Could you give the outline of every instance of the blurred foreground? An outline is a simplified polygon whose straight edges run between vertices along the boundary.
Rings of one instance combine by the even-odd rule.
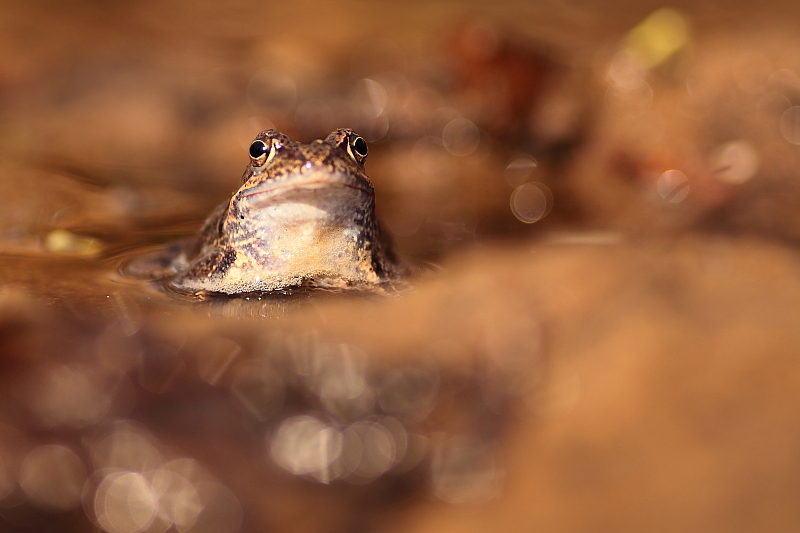
[[[382,531],[790,530],[800,525],[800,412],[797,408],[800,293],[800,187],[800,39],[782,23],[800,11],[794,5],[612,6],[502,3],[487,17],[483,6],[361,4],[272,6],[181,2],[86,3],[9,3],[0,9],[0,430],[0,530],[137,532]],[[371,142],[367,170],[376,187],[379,213],[403,257],[418,270],[409,292],[385,298],[317,293],[188,299],[119,273],[126,261],[195,230],[210,209],[236,189],[254,133],[271,126],[305,142],[347,125]]]

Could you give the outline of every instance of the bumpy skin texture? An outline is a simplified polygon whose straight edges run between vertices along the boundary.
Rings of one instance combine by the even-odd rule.
[[[374,190],[364,170],[367,144],[349,129],[340,129],[331,133],[325,140],[304,144],[291,141],[288,137],[274,130],[263,131],[255,138],[256,149],[243,176],[243,183],[230,200],[216,208],[205,222],[193,244],[183,250],[171,261],[169,269],[174,274],[168,283],[181,290],[215,292],[231,294],[309,286],[336,289],[379,290],[398,277],[398,268],[388,242],[382,234],[374,215]]]

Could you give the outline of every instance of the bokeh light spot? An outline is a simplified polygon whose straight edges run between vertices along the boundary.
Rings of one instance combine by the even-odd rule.
[[[744,183],[752,178],[757,173],[759,166],[759,156],[752,144],[743,140],[737,140],[728,143],[719,148],[714,161],[715,165],[715,175],[719,180],[727,183],[736,184]]]
[[[687,196],[689,192],[689,181],[683,172],[676,170],[668,170],[659,177],[656,185],[657,191],[660,197],[672,203],[677,203],[683,201]]]
[[[330,467],[342,452],[342,434],[336,429],[311,416],[302,415],[287,419],[281,425],[272,440],[270,448],[272,458],[280,467],[296,475],[308,474],[325,483],[329,482],[337,476]]]
[[[143,430],[125,420],[115,423],[110,433],[92,446],[92,460],[96,468],[111,468],[132,471],[144,471],[160,466],[162,462],[161,454],[155,446],[152,437]]]
[[[158,500],[151,487],[141,473],[124,472],[114,472],[106,476],[100,484],[95,495],[95,514],[100,525],[110,533],[136,533],[146,530],[156,517],[158,509]]]
[[[536,159],[528,155],[523,155],[513,158],[507,165],[504,174],[505,181],[512,187],[518,187],[531,181],[534,173],[538,167],[538,163]]]
[[[780,120],[780,131],[786,141],[796,145],[800,145],[800,106],[792,106],[783,113]]]
[[[641,66],[642,60],[636,53],[628,49],[622,49],[614,55],[608,66],[606,75],[606,79],[616,90],[627,92],[633,92],[640,88],[644,83],[645,72]]]
[[[546,185],[539,183],[526,183],[516,188],[511,194],[510,203],[511,210],[515,217],[522,222],[528,224],[534,223],[545,217],[549,212],[553,204],[553,199],[552,194]]]
[[[167,469],[158,469],[147,472],[145,476],[159,501],[158,514],[162,521],[168,524],[174,524],[179,531],[184,531],[194,524],[202,508],[200,500],[196,489],[187,479],[175,472]]]
[[[69,448],[59,445],[43,445],[35,448],[29,452],[21,464],[19,478],[20,485],[27,497],[35,504],[46,509],[59,510],[66,510],[79,504],[84,484],[87,478],[86,468],[78,456]]]
[[[345,467],[350,473],[363,481],[368,481],[381,475],[390,469],[395,462],[396,454],[396,447],[392,433],[380,424],[367,421],[361,421],[353,424],[344,430],[344,447],[343,456],[346,462]],[[347,443],[353,443],[352,447]]]
[[[383,113],[386,108],[388,101],[388,97],[387,92],[383,85],[374,79],[366,78],[360,81],[356,87],[353,94],[354,100],[369,110],[369,116],[373,118],[377,117]]]
[[[458,156],[465,156],[473,153],[477,148],[480,142],[480,132],[477,126],[471,121],[465,118],[460,117],[453,119],[447,123],[442,132],[442,141],[445,148],[452,154]]]

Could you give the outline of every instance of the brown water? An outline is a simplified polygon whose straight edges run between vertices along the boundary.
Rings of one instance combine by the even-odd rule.
[[[653,3],[315,3],[176,2],[5,2],[0,14],[0,530],[141,532],[382,531],[790,530],[798,526],[798,312],[800,301],[798,173],[800,166],[800,44],[791,25],[796,4],[680,3],[663,12]],[[343,125],[356,128],[371,143],[367,170],[376,187],[379,214],[414,273],[407,292],[385,296],[306,291],[233,298],[178,294],[124,273],[126,263],[194,232],[209,211],[237,187],[253,134],[269,126],[307,142]]]

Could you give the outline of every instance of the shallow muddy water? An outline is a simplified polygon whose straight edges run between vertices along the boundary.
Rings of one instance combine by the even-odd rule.
[[[383,531],[790,530],[800,523],[798,506],[800,257],[800,188],[800,41],[790,23],[799,12],[795,4],[703,3],[524,3],[299,3],[277,4],[178,2],[6,2],[0,13],[0,531],[146,532]],[[238,188],[254,134],[271,127],[307,143],[338,127],[355,128],[371,145],[366,170],[376,189],[377,213],[409,271],[403,290],[384,295],[303,289],[229,297],[177,293],[126,271],[131,262],[194,233],[211,210]]]

